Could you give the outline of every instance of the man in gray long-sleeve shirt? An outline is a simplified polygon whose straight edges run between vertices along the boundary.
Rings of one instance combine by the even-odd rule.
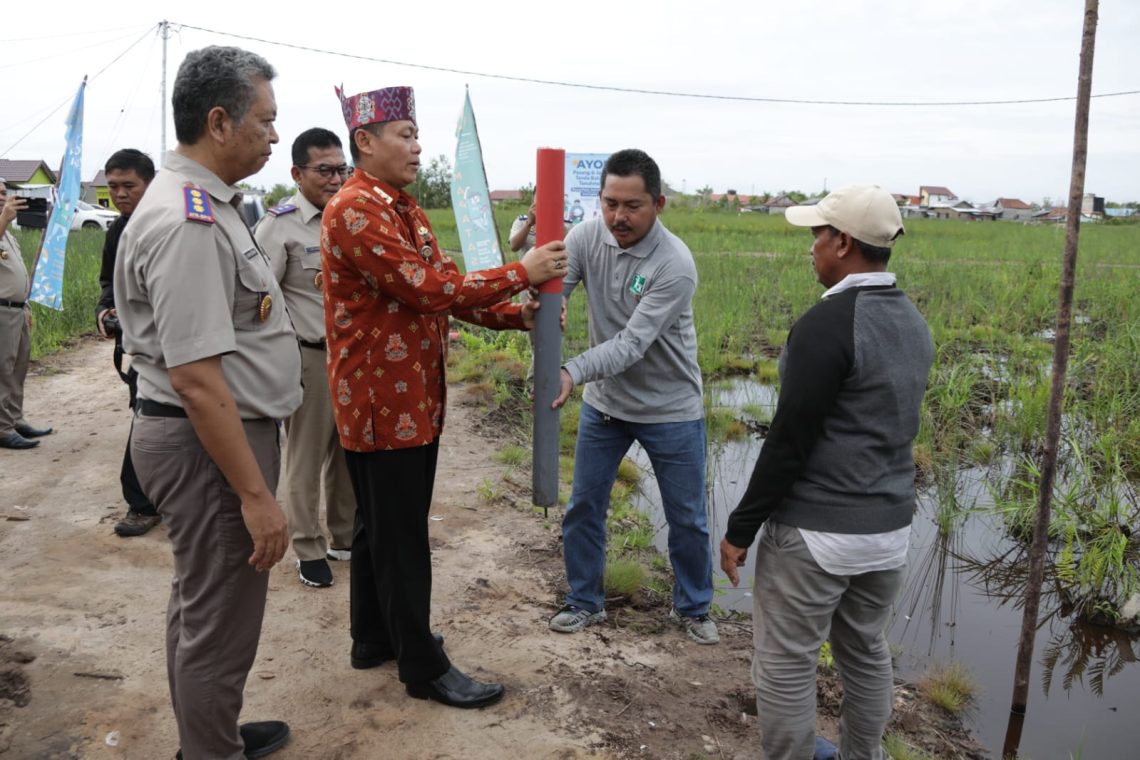
[[[587,289],[590,348],[564,365],[556,408],[564,403],[575,385],[586,384],[579,422],[572,491],[563,525],[564,555],[570,592],[563,607],[550,621],[550,629],[568,634],[604,620],[605,523],[610,493],[621,460],[635,440],[646,450],[656,475],[669,528],[669,554],[675,577],[671,617],[697,644],[715,644],[719,639],[715,624],[707,615],[713,594],[704,487],[706,441],[702,389],[692,308],[697,276],[691,252],[656,219],[665,204],[659,170],[654,160],[640,150],[622,150],[609,157],[602,174],[602,218],[577,225],[565,239],[570,261],[563,292],[567,299],[580,282]]]
[[[882,759],[881,739],[893,704],[891,656],[885,634],[891,608],[903,580],[915,494],[912,444],[919,427],[921,403],[934,354],[928,325],[886,269],[895,240],[904,233],[901,217],[892,196],[876,186],[854,185],[837,190],[815,205],[788,208],[787,221],[813,230],[812,263],[824,292],[822,300],[795,322],[780,360],[781,389],[775,416],[744,496],[730,517],[720,549],[721,566],[734,586],[758,530],[763,526],[755,561],[753,679],[756,689],[763,755],[770,760],[829,759],[835,757],[836,746],[815,736],[816,664],[822,643],[829,638],[845,688],[839,723],[839,754],[844,758]]]

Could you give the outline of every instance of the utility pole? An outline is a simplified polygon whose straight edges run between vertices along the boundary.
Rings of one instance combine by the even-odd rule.
[[[1002,758],[1016,758],[1027,708],[1030,669],[1038,620],[1040,593],[1043,580],[1053,490],[1070,344],[1070,330],[1088,143],[1088,127],[1096,30],[1098,18],[1098,0],[1086,0],[1080,51],[1070,190],[1054,345],[1050,394],[1033,539],[1029,553],[1029,568],[1021,629],[1015,666],[1014,687]]]
[[[169,37],[170,25],[168,21],[164,20],[159,23],[159,32],[162,38],[161,92],[161,129],[160,162],[164,161],[167,143],[167,120],[166,116],[167,100],[166,88],[167,78],[167,41]]]

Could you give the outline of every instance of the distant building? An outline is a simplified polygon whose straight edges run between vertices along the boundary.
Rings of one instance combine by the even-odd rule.
[[[1005,220],[1024,221],[1032,218],[1035,212],[1033,206],[1019,199],[1013,198],[998,198],[991,207],[998,211],[1000,219]]]
[[[494,190],[490,192],[491,203],[495,204],[505,202],[521,202],[523,198],[522,190]]]
[[[1105,208],[1105,216],[1111,218],[1127,218],[1136,216],[1140,216],[1140,212],[1136,209],[1132,208]]]
[[[774,196],[763,203],[759,205],[759,210],[765,213],[783,215],[787,208],[800,204],[789,196],[785,194]]]
[[[944,205],[954,201],[958,200],[957,196],[948,188],[941,186],[920,186],[919,190],[920,206],[927,207],[937,205]]]
[[[0,177],[4,178],[9,186],[36,184],[55,184],[58,176],[41,160],[14,160],[0,159]]]
[[[1093,217],[1103,217],[1105,214],[1105,198],[1090,193],[1086,193],[1083,198],[1081,211],[1082,216]]]

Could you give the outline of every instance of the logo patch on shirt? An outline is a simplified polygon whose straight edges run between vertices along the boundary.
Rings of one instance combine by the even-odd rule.
[[[644,275],[640,274],[636,274],[631,280],[629,288],[630,293],[636,296],[640,296],[644,290],[646,279]]]
[[[186,220],[214,224],[215,220],[210,201],[208,195],[201,189],[191,184],[187,184],[184,188],[184,195],[186,215]]]

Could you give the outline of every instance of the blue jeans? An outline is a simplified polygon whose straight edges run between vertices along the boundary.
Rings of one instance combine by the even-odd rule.
[[[637,423],[610,418],[583,402],[577,436],[572,492],[563,523],[563,549],[570,592],[566,603],[596,613],[604,608],[604,576],[606,552],[606,517],[612,488],[620,462],[635,440],[644,448],[650,459],[659,486],[669,530],[668,547],[675,578],[672,602],[680,614],[691,617],[707,614],[713,596],[711,550],[707,523],[705,490],[706,435],[704,419],[674,423]]]

